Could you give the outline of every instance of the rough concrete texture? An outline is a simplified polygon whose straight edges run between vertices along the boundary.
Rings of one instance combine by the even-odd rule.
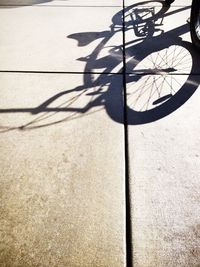
[[[156,17],[161,11],[163,20],[158,19],[155,23],[150,24],[150,20],[148,20],[149,27],[145,29],[145,34],[141,31],[144,27],[137,17],[134,22],[136,27],[128,29],[126,34],[127,50],[127,71],[131,74],[127,76],[127,89],[129,148],[130,167],[132,231],[133,249],[133,263],[135,267],[187,267],[200,266],[200,168],[199,159],[200,143],[199,132],[200,127],[199,104],[200,99],[199,86],[200,79],[199,60],[199,55],[192,46],[189,31],[189,26],[186,21],[190,13],[190,9],[186,5],[191,3],[176,1],[171,8],[158,9],[159,3],[134,6],[127,11],[126,22],[128,26],[131,18],[130,14],[138,14],[144,18]],[[147,38],[141,39],[140,33]]]
[[[200,75],[199,55],[191,44],[188,21],[191,1],[176,0],[170,8],[163,5],[161,1],[136,1],[126,0],[124,32],[125,44],[123,44],[122,1],[38,0],[0,1],[0,30],[1,34],[0,53],[0,190],[0,267],[121,267],[126,266],[125,223],[125,148],[129,154],[133,260],[133,267],[196,267],[200,265],[200,202],[199,160],[200,140],[198,135],[200,117],[199,110],[200,95],[199,91]],[[128,147],[124,148],[123,77],[122,73],[123,59],[123,49],[126,49],[126,73],[128,129]]]
[[[136,266],[199,266],[200,260],[200,205],[199,201],[200,197],[199,161],[200,139],[198,133],[200,117],[199,116],[199,107],[200,95],[198,89],[188,102],[178,110],[172,114],[158,121],[148,124],[129,128],[129,143],[131,174],[131,182],[132,200],[134,261]]]
[[[0,161],[1,171],[0,180],[1,184],[0,241],[0,267],[71,266],[125,266],[124,215],[124,143],[123,122],[122,79],[121,75],[116,76],[100,74],[106,69],[112,69],[113,62],[121,62],[122,51],[112,53],[112,46],[122,44],[122,31],[103,48],[104,43],[97,49],[99,60],[90,56],[103,38],[109,37],[111,31],[109,27],[112,23],[112,16],[122,9],[110,6],[103,8],[100,0],[93,9],[89,1],[84,5],[82,1],[36,1],[0,1],[1,33],[0,55],[1,59],[0,74],[1,85],[0,94],[0,144],[1,150]],[[85,71],[94,71],[96,67],[100,75],[85,74]],[[74,74],[63,74],[74,71]],[[112,0],[109,4],[114,6]],[[116,123],[111,117],[120,123]],[[56,74],[55,71],[63,73]]]
[[[124,167],[123,126],[112,121],[108,116],[104,105],[95,105],[85,112],[79,110],[99,97],[90,95],[96,88],[90,88],[85,92],[69,91],[82,83],[82,75],[77,75],[1,74],[1,125],[1,154],[0,158],[1,166],[1,211],[0,215],[1,243],[0,266],[12,267],[21,266],[124,266]],[[113,100],[120,115],[122,117],[122,102],[120,90],[113,95]],[[64,95],[60,96],[47,106],[43,105],[39,112],[36,108],[48,99],[62,91],[66,91]],[[121,77],[116,77],[114,83],[121,84]],[[108,87],[104,86],[102,90],[107,91]],[[13,109],[9,113],[8,108]]]

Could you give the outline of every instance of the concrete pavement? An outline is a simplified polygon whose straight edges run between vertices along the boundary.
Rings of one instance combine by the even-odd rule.
[[[190,1],[175,1],[169,9],[163,9],[159,7],[159,3],[140,4],[140,11],[136,10],[137,6],[128,6],[126,20],[129,25],[134,11],[147,20],[146,38],[141,41],[144,27],[141,22],[135,24],[135,29],[128,29],[126,33],[127,53],[127,80],[128,130],[130,170],[131,198],[132,207],[133,259],[134,266],[149,267],[162,266],[200,266],[200,241],[199,237],[200,231],[200,211],[199,207],[200,191],[200,167],[199,160],[200,140],[198,132],[200,128],[199,105],[200,97],[199,90],[200,73],[199,56],[192,47],[190,38],[188,20],[190,13]],[[152,23],[147,19],[150,15],[156,19],[156,23]],[[132,4],[127,0],[127,5]]]
[[[200,203],[199,156],[200,140],[198,135],[199,123],[199,107],[200,95],[198,90],[200,79],[199,54],[192,48],[187,20],[189,16],[191,2],[177,0],[170,8],[164,7],[160,1],[146,1],[140,2],[125,0],[125,22],[123,26],[123,1],[104,0],[88,1],[73,0],[65,1],[32,0],[8,1],[0,0],[0,30],[1,34],[0,49],[0,179],[1,183],[0,230],[0,265],[4,267],[53,267],[98,266],[119,267],[127,265],[126,222],[125,178],[130,185],[132,238],[133,258],[129,259],[135,267],[196,266],[200,265]],[[129,158],[129,170],[125,170],[126,152]],[[125,91],[127,98],[127,105],[124,110],[123,95]],[[122,56],[126,56],[126,67],[124,73]],[[128,146],[125,147],[126,132],[124,126],[128,133]]]
[[[114,110],[119,120],[123,121],[122,86],[122,76],[96,75],[84,72],[94,69],[94,62],[88,60],[88,70],[85,69],[87,58],[94,50],[99,41],[98,34],[107,30],[112,22],[112,16],[121,10],[121,6],[100,7],[102,1],[92,7],[77,0],[74,7],[74,1],[42,1],[42,6],[38,5],[41,1],[10,1],[13,6],[4,6],[0,9],[1,25],[1,43],[0,47],[1,61],[1,80],[0,102],[1,108],[1,160],[1,247],[0,266],[29,266],[123,266],[125,262],[124,213],[124,159],[123,124],[118,124],[107,115],[106,106],[108,110]],[[121,44],[122,38],[117,37],[109,46]],[[118,86],[116,90],[107,92],[111,82]],[[97,69],[101,73],[105,63]],[[109,49],[102,51],[104,57]]]

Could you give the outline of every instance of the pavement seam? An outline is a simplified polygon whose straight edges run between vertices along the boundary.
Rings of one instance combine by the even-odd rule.
[[[129,163],[128,134],[128,122],[127,105],[126,74],[126,60],[125,39],[125,0],[123,0],[122,30],[123,36],[123,86],[124,114],[124,142],[125,170],[125,224],[126,252],[126,265],[127,267],[131,267],[133,266],[133,262],[132,235],[132,231],[131,210],[131,206],[130,185],[129,167]]]
[[[63,71],[37,71],[31,70],[33,71],[17,70],[0,70],[0,73],[14,73],[35,74],[57,74],[55,75],[60,74],[93,74],[110,75],[108,74],[117,75],[121,75],[124,73],[120,72],[91,72],[87,71],[83,72],[79,71],[81,72],[75,71],[77,72]]]

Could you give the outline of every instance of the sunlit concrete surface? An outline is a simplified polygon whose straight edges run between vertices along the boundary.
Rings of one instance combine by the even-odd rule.
[[[100,7],[107,6],[118,6],[122,7],[122,1],[120,0],[95,0],[97,1],[90,0],[84,1],[84,2],[80,0],[0,0],[0,5],[8,5],[12,6],[27,5],[42,5],[63,6],[92,6],[90,7],[98,6],[102,6]]]
[[[1,195],[0,218],[0,266],[4,267],[87,266],[125,266],[125,235],[124,144],[122,75],[108,74],[112,72],[118,73],[121,67],[122,53],[122,35],[121,7],[117,1],[96,1],[95,3],[78,1],[30,1],[0,1],[1,38],[0,49],[0,136]],[[113,30],[111,27],[114,14],[118,28],[115,32],[115,37],[111,38]],[[100,74],[88,74],[95,71]]]
[[[124,160],[123,123],[119,124],[112,120],[108,114],[113,112],[118,113],[118,119],[123,119],[121,89],[115,85],[121,85],[121,77],[108,78],[104,76],[91,86],[83,85],[82,75],[22,74],[8,74],[0,74],[1,83],[0,100],[0,131],[1,139],[0,143],[1,151],[0,159],[1,169],[0,179],[1,183],[1,211],[0,215],[1,243],[0,266],[32,266],[64,266],[124,266]],[[97,92],[101,82],[101,94]],[[111,86],[116,89],[109,92]],[[106,79],[108,84],[103,85]]]
[[[133,266],[138,267],[164,267],[168,266],[173,267],[199,266],[200,262],[200,180],[199,176],[200,170],[199,158],[200,144],[199,132],[200,126],[199,106],[200,98],[199,86],[200,80],[199,55],[191,44],[188,20],[190,13],[189,5],[192,1],[175,1],[170,8],[163,7],[157,2],[148,2],[144,4],[125,2],[133,6],[127,8],[126,24],[127,94],[128,134],[129,146],[131,206],[133,257]]]
[[[199,192],[200,182],[199,174],[200,172],[199,156],[200,146],[200,139],[198,133],[200,127],[199,104],[200,98],[199,87],[190,99],[181,107],[170,115],[156,121],[138,126],[133,127],[129,126],[129,148],[131,177],[133,240],[134,262],[136,266],[199,266],[200,260],[200,241],[199,237],[200,231],[200,190]],[[171,105],[173,105],[173,99],[171,99]],[[157,109],[158,113],[163,111]],[[187,92],[187,87],[183,89]],[[137,116],[140,117],[139,111]]]
[[[93,7],[83,6],[79,7],[59,6],[36,6],[24,6],[13,8],[0,8],[0,30],[1,34],[0,57],[0,69],[7,70],[57,71],[74,72],[95,71],[102,72],[106,70],[107,73],[112,70],[112,66],[117,62],[122,63],[122,49],[116,48],[122,45],[122,34],[121,7]],[[112,37],[112,30],[110,26],[113,25],[112,18],[118,13],[117,18],[117,25],[119,29]],[[99,62],[90,55],[95,51],[98,55]],[[100,43],[106,39],[106,43]]]
[[[126,263],[132,261],[134,267],[196,267],[200,265],[200,204],[199,157],[200,143],[199,132],[200,72],[199,55],[192,45],[189,29],[190,1],[175,0],[171,7],[167,7],[163,1],[99,0],[95,1],[65,0],[0,0],[0,150],[0,183],[0,267],[130,267]],[[125,200],[125,182],[129,183],[131,204],[130,217]],[[126,241],[126,224],[130,220],[132,227],[130,232],[133,258],[129,253],[131,246]],[[125,91],[127,99],[125,107],[123,102]],[[129,139],[125,148],[126,134]],[[123,13],[126,19],[123,24]],[[129,160],[127,168],[127,153]]]

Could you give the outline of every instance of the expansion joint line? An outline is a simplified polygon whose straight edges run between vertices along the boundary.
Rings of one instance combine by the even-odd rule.
[[[131,206],[130,187],[129,166],[129,162],[128,141],[128,126],[127,105],[127,98],[126,77],[126,62],[125,41],[125,0],[123,0],[122,24],[123,36],[123,84],[124,116],[124,146],[125,152],[124,150],[125,156],[125,230],[126,258],[126,267],[133,267],[133,258],[132,239],[132,232],[131,211]]]

